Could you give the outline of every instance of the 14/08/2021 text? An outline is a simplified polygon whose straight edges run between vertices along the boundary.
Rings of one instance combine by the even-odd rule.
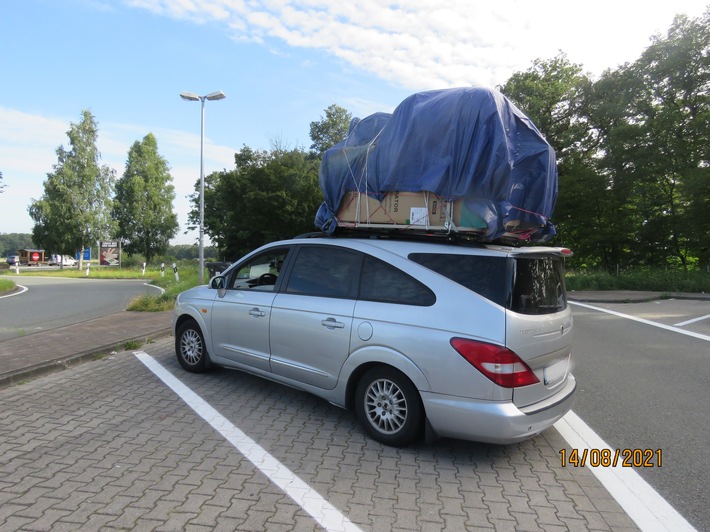
[[[573,449],[570,451],[566,449],[560,450],[562,468],[563,467],[571,466],[576,467],[583,467],[587,465],[591,467],[615,467],[620,464],[623,467],[635,467],[639,468],[652,467],[662,467],[662,449],[611,449],[605,448],[603,449]]]

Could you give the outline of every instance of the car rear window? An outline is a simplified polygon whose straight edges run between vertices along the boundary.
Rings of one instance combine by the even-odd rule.
[[[567,305],[564,281],[564,266],[561,258],[553,257],[518,257],[512,258],[474,255],[413,253],[409,255],[409,259],[438,273],[477,293],[495,303],[515,312],[525,314],[545,314],[558,312],[565,309]]]
[[[546,314],[558,312],[565,309],[567,305],[564,281],[564,265],[562,259],[554,257],[537,258],[527,258],[515,257],[515,262],[513,290],[510,309],[516,312],[524,314]]]

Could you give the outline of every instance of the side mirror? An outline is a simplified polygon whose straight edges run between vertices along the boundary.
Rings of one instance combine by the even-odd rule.
[[[210,288],[219,290],[224,289],[226,285],[224,276],[218,275],[214,277],[213,277],[210,282]]]

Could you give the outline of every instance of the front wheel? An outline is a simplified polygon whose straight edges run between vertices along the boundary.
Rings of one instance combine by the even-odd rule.
[[[385,444],[395,446],[403,446],[413,441],[420,433],[422,425],[422,414],[423,410],[418,392],[409,379],[402,373],[392,368],[382,367],[376,367],[366,372],[359,381],[356,392],[356,414],[368,434],[374,439]]]
[[[178,361],[183,368],[187,371],[195,373],[200,373],[206,371],[207,367],[207,352],[203,335],[197,323],[193,320],[189,320],[182,324],[178,329],[175,340],[175,349]]]

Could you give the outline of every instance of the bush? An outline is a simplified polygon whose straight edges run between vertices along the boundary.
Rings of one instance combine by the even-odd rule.
[[[677,270],[658,270],[640,269],[613,274],[603,271],[592,272],[586,271],[568,271],[566,277],[566,285],[568,290],[626,290],[667,292],[710,292],[710,273],[699,271],[685,272]]]

